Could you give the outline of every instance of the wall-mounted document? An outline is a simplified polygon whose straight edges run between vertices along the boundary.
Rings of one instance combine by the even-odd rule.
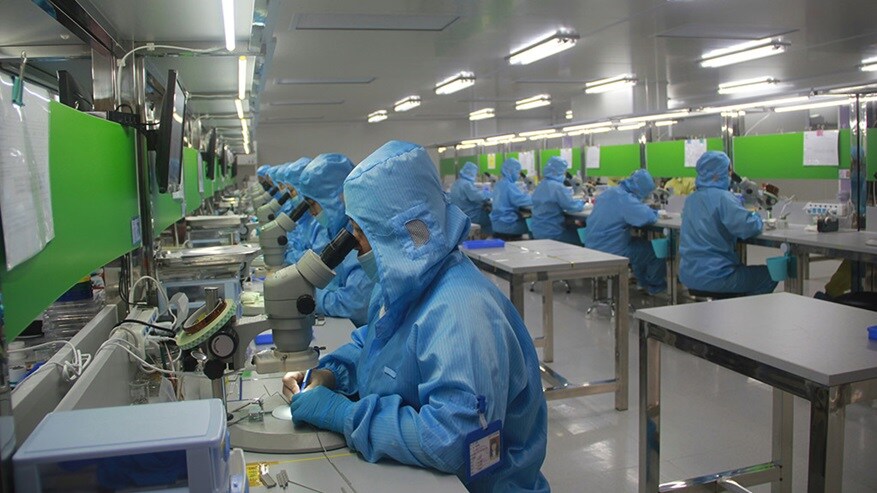
[[[572,148],[560,148],[560,156],[567,164],[571,169],[573,165],[573,153]]]
[[[525,151],[519,153],[518,159],[522,166],[522,170],[526,171],[526,174],[530,177],[536,176],[535,155],[535,151]]]
[[[803,133],[803,166],[839,166],[838,146],[839,130],[819,130],[817,131],[808,131]]]
[[[40,252],[54,236],[49,169],[49,110],[50,94],[45,90],[32,85],[25,85],[23,97],[24,107],[12,104],[12,79],[0,74],[0,210],[5,248],[6,268],[10,270]]]
[[[685,141],[685,146],[684,167],[691,168],[695,168],[697,162],[702,155],[707,152],[707,143],[706,139],[691,139]]]
[[[492,170],[496,169],[496,154],[494,153],[489,153],[487,157],[487,165],[488,169]]]
[[[598,169],[600,166],[600,146],[586,146],[585,165],[587,169]]]

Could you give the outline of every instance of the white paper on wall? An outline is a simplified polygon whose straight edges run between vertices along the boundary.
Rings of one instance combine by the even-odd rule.
[[[600,166],[600,146],[587,146],[586,149],[585,164],[587,169],[598,169]]]
[[[519,153],[518,159],[522,166],[522,170],[526,171],[526,174],[530,177],[536,176],[535,155],[535,151],[525,151]]]
[[[568,164],[571,169],[573,165],[573,152],[572,148],[562,148],[560,151],[560,157]]]
[[[492,170],[496,169],[496,154],[494,153],[489,153],[487,157],[487,165],[488,169]]]
[[[685,141],[685,156],[684,167],[691,168],[695,168],[697,162],[702,155],[707,152],[707,143],[706,139],[691,139]]]
[[[803,166],[839,166],[838,146],[839,130],[819,130],[804,132],[803,147]]]

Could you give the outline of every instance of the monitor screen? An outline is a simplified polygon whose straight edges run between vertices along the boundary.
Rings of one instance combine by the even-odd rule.
[[[93,99],[90,91],[84,91],[78,84],[69,72],[65,70],[59,70],[57,74],[59,89],[59,99],[61,103],[70,107],[83,111],[92,111],[94,108]]]
[[[221,175],[224,177],[227,175],[227,159],[228,157],[227,152],[227,148],[224,144],[220,149],[219,153],[220,155],[220,160],[219,167]]]
[[[156,149],[156,172],[158,180],[158,187],[161,192],[176,191],[181,183],[184,119],[186,99],[175,70],[169,70],[167,84],[162,102],[160,122],[157,136]]]
[[[204,160],[206,171],[206,177],[212,181],[215,177],[215,167],[217,143],[217,132],[215,128],[211,130],[206,150],[202,154],[202,159]]]

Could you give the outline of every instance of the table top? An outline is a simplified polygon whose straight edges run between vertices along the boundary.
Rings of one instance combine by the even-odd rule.
[[[480,249],[474,250],[463,248],[463,252],[470,257],[512,274],[521,274],[533,272],[548,272],[570,270],[586,267],[626,267],[629,262],[627,258],[597,251],[553,240],[527,240],[523,241],[507,242],[502,248]]]
[[[773,293],[766,295],[638,310],[633,316],[639,319],[826,386],[832,386],[877,378],[877,341],[868,341],[867,326],[877,325],[877,313],[829,302],[787,293]]]

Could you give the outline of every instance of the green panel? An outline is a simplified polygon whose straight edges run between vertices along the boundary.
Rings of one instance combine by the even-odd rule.
[[[132,243],[131,223],[139,214],[134,146],[135,134],[119,125],[78,111],[53,101],[50,105],[49,134],[49,166],[55,236],[42,252],[7,273],[4,262],[0,262],[0,283],[6,308],[5,333],[10,340],[15,338],[34,318],[83,277],[138,246]]]
[[[198,151],[192,148],[186,147],[183,152],[185,193],[186,209],[186,213],[191,213],[199,207],[202,201],[202,197],[199,191],[198,183],[199,179],[198,174]]]
[[[571,167],[569,171],[573,174],[578,173],[582,165],[582,155],[580,147],[572,147],[572,163],[569,163]],[[548,160],[552,157],[559,156],[561,155],[561,149],[547,149],[540,151],[539,155],[540,171],[543,169]]]
[[[677,141],[653,142],[646,144],[646,152],[647,168],[653,177],[692,177],[696,176],[696,168],[685,168],[684,163],[685,141],[679,140]],[[723,151],[723,143],[721,138],[709,138],[707,141],[707,149],[711,151]]]
[[[444,158],[440,160],[440,176],[452,176],[456,174],[456,160],[453,158]]]
[[[619,177],[627,176],[635,170],[640,168],[640,148],[639,144],[628,144],[624,145],[601,146],[600,151],[600,167],[588,169],[586,174],[590,176]]]
[[[839,151],[840,167],[846,169],[850,168],[851,155],[850,151],[851,143],[850,129],[841,129],[839,137]],[[868,131],[866,145],[867,156],[873,155],[877,155],[877,131],[871,130]],[[867,176],[869,181],[874,181],[877,170],[877,158],[867,159]]]
[[[174,199],[170,193],[160,193],[153,196],[153,207],[155,228],[154,233],[156,237],[163,231],[182,218],[183,214],[182,207],[182,201]]]
[[[741,137],[734,139],[734,168],[737,173],[752,179],[838,179],[838,167],[828,166],[803,166],[803,133],[788,133],[786,134]]]

